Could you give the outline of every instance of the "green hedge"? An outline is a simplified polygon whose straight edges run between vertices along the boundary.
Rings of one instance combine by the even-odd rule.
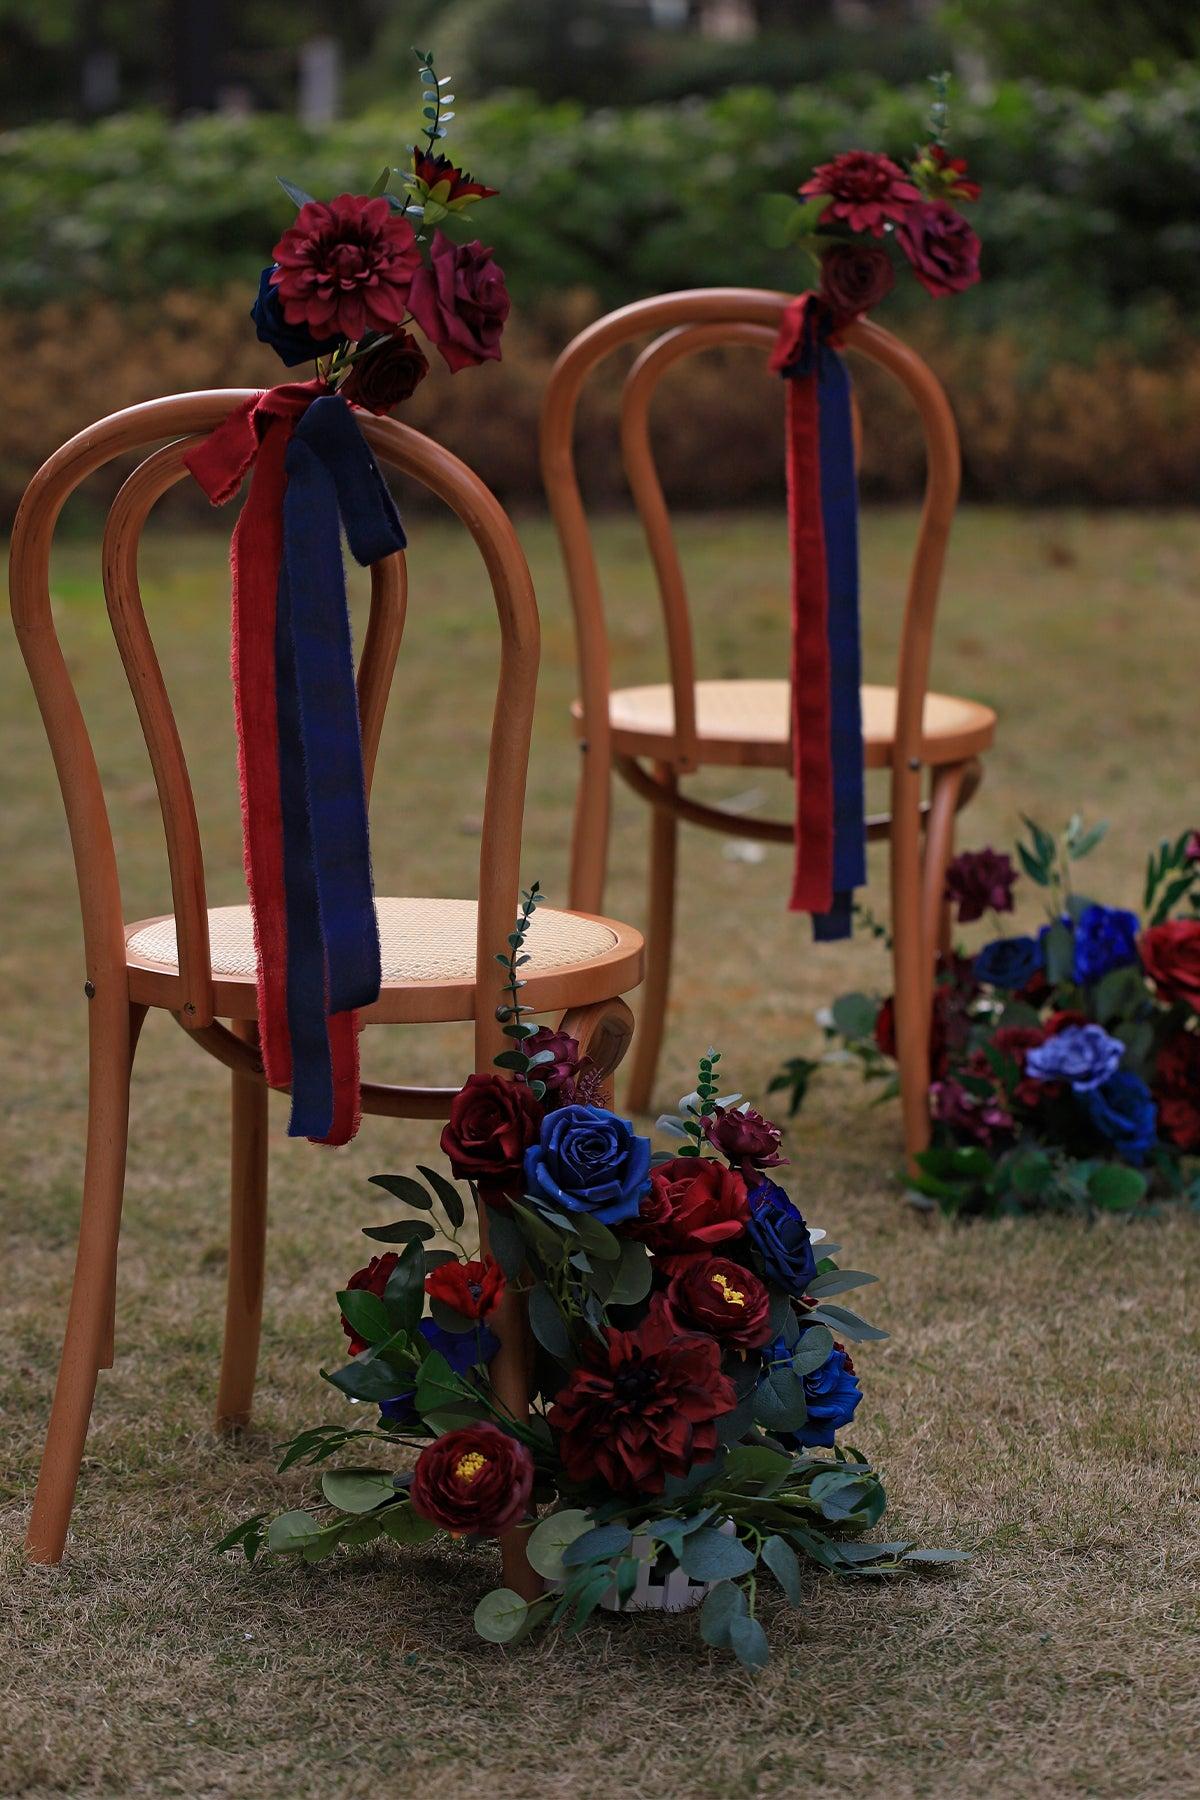
[[[733,281],[790,286],[800,267],[763,244],[755,210],[759,194],[794,187],[814,162],[855,143],[904,153],[920,135],[926,95],[878,85],[860,105],[806,87],[785,95],[744,87],[714,99],[585,114],[571,104],[539,109],[516,96],[466,108],[454,149],[504,192],[486,218],[516,296],[529,309],[548,290],[587,286],[606,304],[681,285]],[[1002,86],[986,104],[958,102],[953,141],[986,186],[975,217],[985,244],[985,283],[950,309],[964,329],[1010,325],[1057,360],[1118,336],[1147,361],[1167,352],[1180,331],[1195,331],[1200,303],[1195,277],[1200,249],[1200,67],[1186,66],[1167,82],[1091,97],[1021,82]],[[387,156],[401,160],[411,95],[405,93],[394,114],[364,117],[313,136],[284,116],[197,119],[175,125],[152,113],[115,117],[91,126],[42,125],[0,135],[0,307],[21,308],[98,292],[121,300],[242,283],[248,290],[291,210],[272,178],[283,172],[318,194],[363,188]]]

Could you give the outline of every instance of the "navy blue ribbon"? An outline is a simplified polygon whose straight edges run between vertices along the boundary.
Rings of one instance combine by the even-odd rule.
[[[356,560],[364,566],[404,548],[407,541],[394,502],[346,401],[337,394],[316,399],[293,428],[286,455],[282,558],[277,591],[276,679],[287,930],[287,1004],[293,1063],[290,1135],[324,1139],[331,1131],[334,1113],[334,1082],[327,1023],[329,1016],[372,1004],[381,989],[380,951],[373,893],[363,761],[340,527]]]

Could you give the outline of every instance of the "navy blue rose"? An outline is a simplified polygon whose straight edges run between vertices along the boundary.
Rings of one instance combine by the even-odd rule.
[[[1112,970],[1135,964],[1138,959],[1136,946],[1140,925],[1137,915],[1131,911],[1092,904],[1081,913],[1075,928],[1073,974],[1076,982],[1083,985],[1097,981]]]
[[[805,1221],[784,1190],[769,1180],[764,1180],[749,1192],[747,1232],[767,1279],[796,1296],[802,1295],[816,1273],[816,1260]]]
[[[1117,1072],[1125,1051],[1123,1043],[1095,1024],[1066,1026],[1043,1043],[1028,1050],[1025,1059],[1025,1075],[1039,1081],[1065,1081],[1079,1094],[1085,1094],[1098,1088]]]
[[[974,974],[977,980],[999,989],[1012,990],[1021,988],[1044,968],[1044,950],[1039,941],[1026,935],[994,939],[978,952],[974,960]]]
[[[419,1330],[431,1349],[441,1354],[456,1374],[464,1375],[477,1364],[489,1362],[499,1349],[499,1339],[486,1325],[479,1325],[471,1332],[451,1333],[431,1319],[421,1319]],[[396,1425],[412,1424],[419,1418],[414,1405],[415,1387],[404,1391],[380,1404],[380,1418]]]
[[[803,1378],[808,1417],[804,1425],[795,1432],[780,1435],[782,1441],[803,1448],[833,1447],[836,1432],[851,1420],[862,1398],[861,1388],[851,1360],[843,1348],[836,1344],[826,1361]],[[790,1352],[781,1337],[764,1352],[764,1376],[770,1367],[791,1363],[794,1348]]]
[[[339,335],[319,341],[315,339],[304,324],[291,325],[285,319],[277,290],[270,285],[270,278],[276,266],[272,264],[262,271],[258,296],[249,314],[256,325],[257,338],[272,348],[287,367],[293,367],[332,351],[341,341]]]
[[[635,1134],[631,1123],[600,1107],[574,1104],[550,1112],[542,1121],[539,1142],[526,1149],[524,1167],[530,1193],[570,1212],[588,1213],[601,1223],[612,1226],[635,1218],[649,1185],[652,1148],[649,1140]]]
[[[1079,1096],[1093,1126],[1123,1161],[1138,1166],[1143,1164],[1157,1137],[1157,1107],[1149,1088],[1133,1071],[1120,1069],[1102,1085]]]

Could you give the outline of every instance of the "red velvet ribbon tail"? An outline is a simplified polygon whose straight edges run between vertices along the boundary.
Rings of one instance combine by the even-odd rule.
[[[792,570],[792,631],[791,664],[792,752],[795,783],[795,853],[790,910],[817,913],[829,911],[833,900],[833,786],[830,741],[830,666],[827,621],[828,603],[825,548],[821,503],[818,396],[815,368],[787,380],[787,461],[789,528]]]

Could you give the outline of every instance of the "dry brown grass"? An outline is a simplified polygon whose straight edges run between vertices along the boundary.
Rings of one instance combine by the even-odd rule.
[[[70,861],[41,730],[11,645],[0,666],[4,726],[2,1187],[7,1300],[0,1317],[5,1705],[0,1710],[0,1792],[313,1799],[363,1793],[729,1800],[810,1790],[922,1799],[1193,1796],[1196,1777],[1196,1331],[1197,1219],[925,1226],[900,1204],[890,1178],[899,1139],[893,1109],[864,1110],[861,1087],[830,1075],[791,1135],[792,1185],[805,1208],[883,1278],[872,1310],[894,1335],[858,1358],[867,1394],[852,1438],[882,1463],[893,1498],[892,1530],[977,1551],[964,1574],[874,1588],[812,1577],[804,1608],[769,1620],[776,1661],[756,1683],[699,1645],[689,1622],[605,1619],[584,1636],[500,1652],[474,1639],[469,1615],[492,1570],[482,1552],[363,1552],[306,1570],[216,1561],[207,1547],[232,1518],[298,1492],[304,1477],[275,1478],[270,1445],[297,1424],[337,1415],[313,1374],[339,1340],[329,1291],[361,1254],[357,1227],[376,1212],[363,1178],[429,1147],[427,1128],[374,1122],[337,1157],[283,1142],[283,1110],[274,1111],[273,1222],[258,1426],[240,1447],[209,1436],[223,1280],[224,1079],[164,1017],[148,1023],[136,1087],[114,1371],[102,1378],[69,1557],[58,1570],[25,1567],[19,1554],[70,1274],[83,1116],[83,1002]],[[953,554],[936,679],[999,706],[1004,728],[967,836],[1004,843],[1022,805],[1053,821],[1077,803],[1115,823],[1094,875],[1107,897],[1136,905],[1143,847],[1197,812],[1193,627],[1200,549],[1195,517],[966,515]],[[426,523],[415,535],[410,633],[380,781],[375,850],[382,891],[469,891],[491,654],[479,580],[457,538]],[[680,959],[661,1100],[685,1086],[695,1051],[715,1039],[744,1090],[759,1095],[781,1056],[814,1043],[813,1008],[842,987],[885,978],[873,945],[817,951],[782,908],[785,863],[727,861],[716,839],[687,835]],[[225,680],[225,583],[218,541],[157,539],[146,551],[146,581],[198,778],[215,902],[238,898],[237,826]],[[62,622],[110,781],[131,917],[161,908],[163,891],[156,804],[99,600],[91,553],[66,550],[55,577]],[[736,517],[685,528],[710,672],[769,670],[778,631],[781,527]],[[570,640],[549,533],[538,521],[525,528],[547,630],[525,868],[561,897],[574,758],[563,716],[572,681]],[[657,656],[651,597],[633,526],[618,519],[604,533],[626,670]],[[879,668],[911,517],[873,516],[867,556],[871,648]],[[372,1064],[422,1080],[462,1068],[461,1033],[371,1038]],[[629,799],[619,802],[610,908],[640,920],[644,817]]]

